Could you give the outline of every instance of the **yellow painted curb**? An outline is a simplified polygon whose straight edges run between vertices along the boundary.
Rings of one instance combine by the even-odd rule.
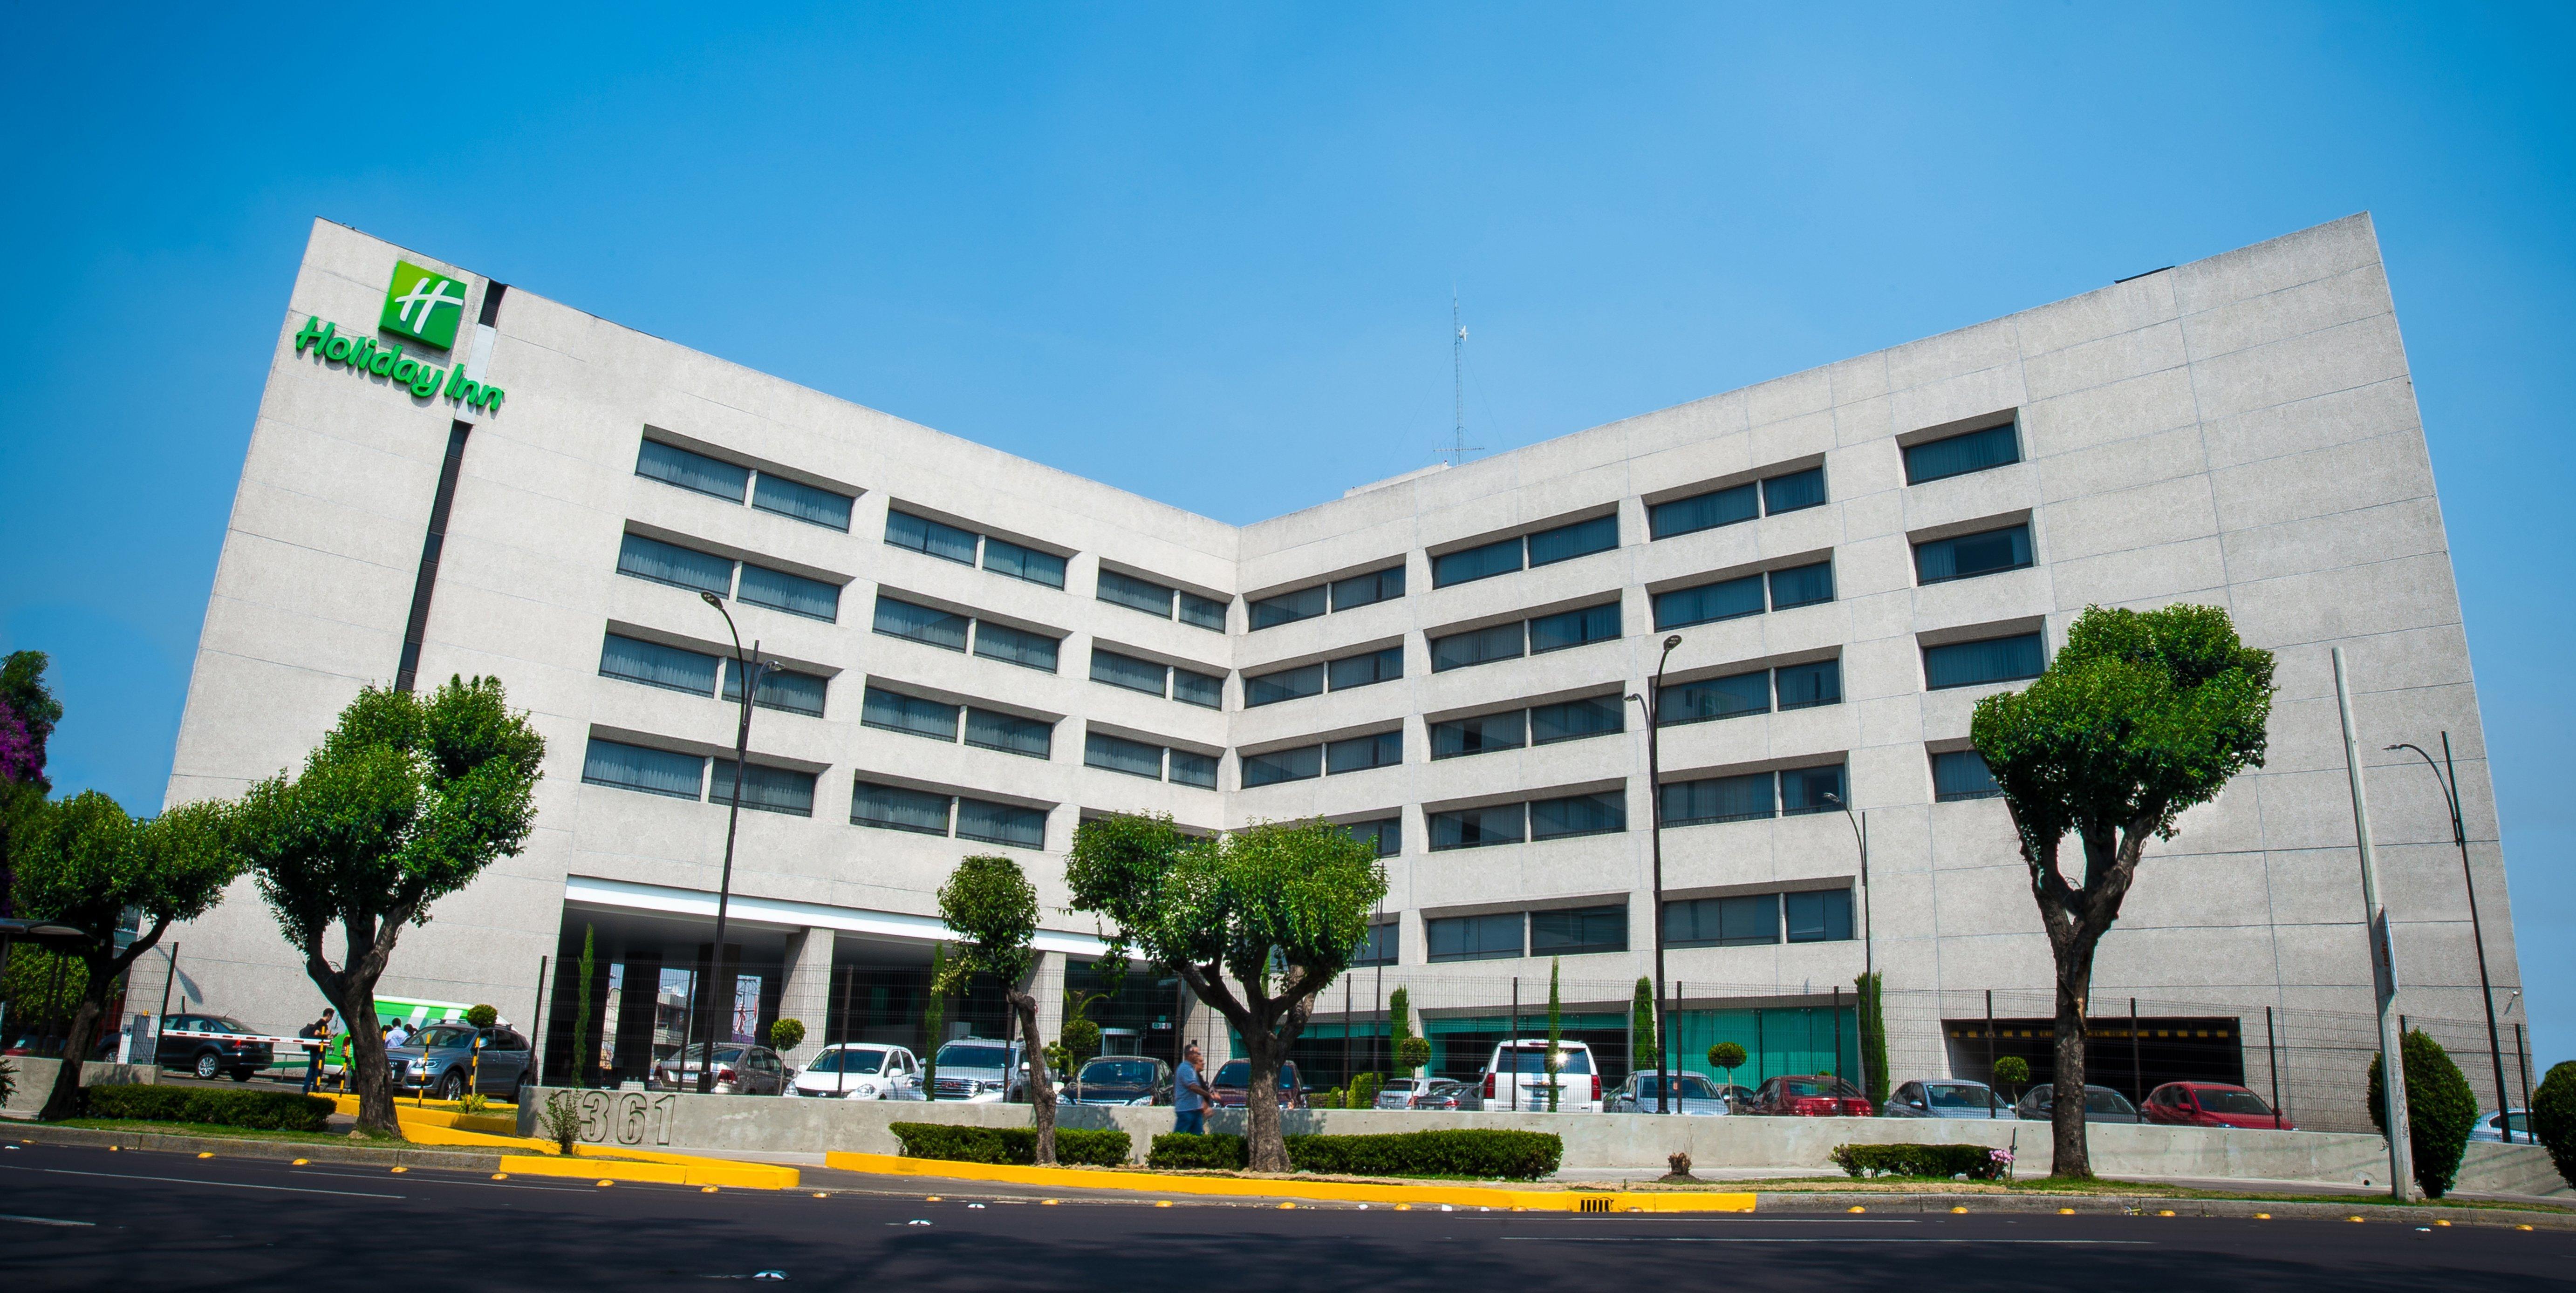
[[[983,1164],[838,1151],[826,1152],[826,1167],[869,1174],[959,1179],[1097,1190],[1235,1197],[1292,1197],[1324,1201],[1410,1204],[1574,1212],[1753,1212],[1757,1201],[1754,1193],[1684,1192],[1579,1192],[1549,1189],[1511,1189],[1466,1185],[1384,1185],[1304,1180],[1182,1176],[1094,1169]]]
[[[538,1156],[503,1156],[500,1170],[514,1174],[584,1178],[602,1178],[664,1184],[779,1190],[795,1188],[801,1175],[796,1169],[771,1165],[689,1158],[675,1155],[656,1155],[676,1162],[613,1162],[587,1157],[570,1159]]]

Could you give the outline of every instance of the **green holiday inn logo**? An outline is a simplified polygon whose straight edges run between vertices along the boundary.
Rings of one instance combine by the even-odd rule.
[[[441,350],[452,348],[463,315],[466,293],[463,282],[401,259],[397,264],[386,292],[379,328]]]

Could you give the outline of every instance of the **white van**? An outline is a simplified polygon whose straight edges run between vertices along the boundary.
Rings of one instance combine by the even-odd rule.
[[[1556,1090],[1555,1112],[1601,1112],[1603,1105],[1603,1091],[1599,1072],[1586,1042],[1562,1040],[1557,1047],[1558,1063],[1553,1077],[1548,1073],[1546,1038],[1518,1039],[1497,1043],[1484,1073],[1482,1106],[1485,1111],[1549,1111],[1550,1087]]]

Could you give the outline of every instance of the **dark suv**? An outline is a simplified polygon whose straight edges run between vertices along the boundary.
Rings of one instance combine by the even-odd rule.
[[[197,1014],[175,1014],[168,1017],[157,1035],[156,1060],[160,1067],[185,1071],[202,1080],[226,1075],[238,1082],[245,1082],[272,1062],[272,1044],[266,1041],[246,1041],[233,1038],[263,1036],[260,1031],[228,1016]]]

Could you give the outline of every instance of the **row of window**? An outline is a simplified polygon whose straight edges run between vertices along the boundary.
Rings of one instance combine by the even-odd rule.
[[[1224,676],[1207,674],[1176,666],[1170,666],[1094,646],[1091,656],[1089,676],[1094,681],[1213,709],[1223,708]]]
[[[1829,561],[1743,576],[1657,594],[1652,598],[1656,630],[1660,631],[1828,602],[1834,599],[1833,569]]]
[[[1029,582],[1059,589],[1065,588],[1066,557],[890,508],[888,512],[885,541],[890,545]]]
[[[1217,788],[1220,756],[1124,738],[1100,732],[1086,732],[1084,765],[1097,769],[1212,790]]]
[[[1434,588],[1443,588],[1567,560],[1618,547],[1619,540],[1616,513],[1493,542],[1431,558]]]
[[[1783,712],[1839,703],[1842,698],[1838,658],[1665,686],[1659,695],[1657,725],[1669,726],[1774,712]]]
[[[850,820],[856,825],[1036,849],[1045,847],[1046,810],[858,780],[854,781]]]
[[[1851,890],[1840,888],[1673,901],[1663,904],[1664,938],[1667,947],[1747,946],[1844,941],[1854,938]],[[1546,957],[1628,951],[1629,910],[1622,904],[1424,919],[1427,960],[1434,963]],[[1371,926],[1360,964],[1395,964],[1400,958],[1398,926],[1390,922]]]
[[[1843,764],[1821,766],[1665,783],[1660,789],[1662,819],[1668,827],[1754,820],[1840,810],[1847,799]]]
[[[1400,645],[1258,675],[1247,675],[1244,680],[1244,707],[1251,708],[1333,691],[1340,691],[1401,678],[1403,669],[1403,652]]]
[[[1429,727],[1431,757],[1435,760],[1543,745],[1624,731],[1624,701],[1614,694],[1431,723]]]
[[[1227,602],[1103,568],[1099,573],[1096,588],[1096,599],[1220,633],[1226,632]]]
[[[875,603],[872,631],[962,653],[970,651],[976,655],[1053,674],[1057,668],[1060,639],[899,599],[880,592]]]
[[[1429,639],[1432,672],[1436,672],[1534,655],[1620,638],[1622,632],[1619,602],[1614,602]]]
[[[1260,630],[1398,598],[1405,594],[1405,567],[1399,565],[1247,602],[1250,630]]]
[[[733,702],[740,700],[741,674],[736,660],[707,653],[637,639],[610,632],[605,637],[599,670],[601,675]],[[816,675],[773,667],[763,674],[752,696],[755,706],[816,717],[822,716],[829,680]]]
[[[620,573],[828,622],[836,621],[841,586],[629,533],[622,538],[617,567]]]
[[[1773,515],[1822,505],[1827,501],[1822,467],[1815,467],[1649,506],[1650,537],[1658,540],[1743,522],[1767,513]]]
[[[1248,788],[1397,765],[1402,762],[1402,734],[1400,729],[1311,745],[1238,756],[1241,787]]]
[[[954,743],[959,741],[962,728],[964,744],[1042,760],[1051,758],[1054,723],[968,705],[936,701],[870,686],[864,690],[862,722],[867,726]]]
[[[1626,829],[1624,793],[1614,790],[1468,809],[1427,813],[1430,850],[1442,851],[1619,832]]]
[[[589,783],[672,797],[730,805],[737,774],[734,761],[725,758],[686,754],[592,737],[586,750],[583,780]],[[744,764],[741,769],[743,808],[811,817],[816,778],[814,774],[758,764]]]
[[[1747,946],[1848,940],[1854,936],[1851,890],[1840,888],[1668,901],[1663,905],[1664,941],[1668,947]]]
[[[648,439],[641,442],[635,474],[738,504],[748,503],[755,508],[844,532],[849,530],[855,497],[798,482]]]

